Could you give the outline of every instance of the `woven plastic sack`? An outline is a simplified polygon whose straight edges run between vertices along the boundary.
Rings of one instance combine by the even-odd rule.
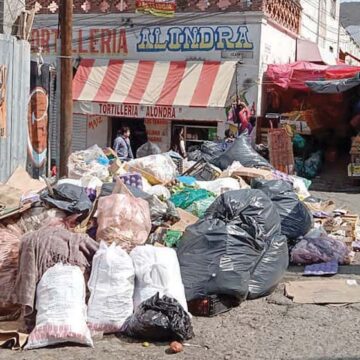
[[[136,156],[138,158],[144,157],[146,156],[159,154],[161,153],[161,149],[155,144],[148,141],[137,149]]]
[[[92,263],[91,275],[88,284],[91,294],[88,304],[88,325],[91,331],[107,333],[118,332],[127,318],[133,313],[133,300],[135,273],[133,264],[129,255],[122,249],[113,242],[109,247],[102,241],[98,250],[94,256]]]
[[[37,286],[36,295],[36,326],[29,336],[25,349],[35,349],[57,344],[70,342],[93,346],[89,328],[86,323],[85,283],[83,274],[79,267],[58,263],[46,271]]]
[[[151,245],[137,246],[130,254],[134,264],[136,279],[134,298],[135,309],[144,301],[158,293],[162,296],[165,295],[176,299],[187,312],[187,305],[185,297],[184,287],[182,282],[179,265],[176,253],[174,249],[163,247],[155,247]]]
[[[120,245],[125,250],[130,251],[134,246],[143,244],[147,239],[151,229],[151,222],[148,202],[140,198],[136,198],[130,195],[124,194],[113,194],[99,199],[98,206],[98,228],[96,236],[97,240],[102,240],[110,244],[113,242]]]
[[[143,176],[153,185],[161,184],[161,183],[165,184],[169,182],[174,180],[177,174],[177,168],[170,156],[162,154],[152,155],[148,156],[128,162],[125,166],[128,171],[132,171],[139,172]]]

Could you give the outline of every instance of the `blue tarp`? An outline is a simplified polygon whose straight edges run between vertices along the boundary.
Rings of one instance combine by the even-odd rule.
[[[351,89],[359,85],[360,85],[360,73],[357,73],[357,75],[351,78],[348,78],[337,80],[311,81],[305,81],[306,85],[313,91],[317,93],[330,94],[342,93]]]

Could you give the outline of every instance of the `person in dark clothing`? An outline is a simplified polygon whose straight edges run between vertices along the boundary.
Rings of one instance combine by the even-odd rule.
[[[114,149],[117,155],[121,160],[125,160],[125,161],[133,159],[134,157],[131,147],[130,140],[130,130],[128,127],[124,127],[119,130],[116,138],[114,142]]]

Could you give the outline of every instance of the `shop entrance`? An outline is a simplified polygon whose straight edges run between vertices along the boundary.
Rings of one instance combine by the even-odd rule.
[[[134,118],[124,118],[113,117],[111,120],[111,146],[113,146],[114,141],[117,135],[117,132],[123,127],[130,127],[131,136],[130,137],[131,147],[135,156],[137,149],[142,145],[147,142],[147,137],[146,128],[144,123],[144,119]]]

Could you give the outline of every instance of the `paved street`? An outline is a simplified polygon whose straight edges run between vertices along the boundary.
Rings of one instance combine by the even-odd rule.
[[[268,298],[243,303],[240,307],[220,316],[212,318],[194,318],[193,323],[196,336],[189,343],[193,346],[185,347],[184,352],[176,355],[166,355],[167,344],[151,344],[149,348],[144,348],[142,344],[128,339],[109,336],[95,342],[95,348],[67,347],[17,352],[0,350],[0,360],[74,360],[147,359],[215,359],[302,359],[311,360],[360,359],[359,339],[360,331],[359,322],[360,304],[341,306],[298,305],[293,303],[283,295],[284,290],[282,285]],[[360,212],[360,195],[334,194],[315,194],[319,196],[333,198],[341,206],[348,206],[350,210]],[[353,278],[358,278],[358,266],[344,269],[347,274],[338,277]],[[285,280],[297,278],[299,274],[289,271],[286,276]]]

